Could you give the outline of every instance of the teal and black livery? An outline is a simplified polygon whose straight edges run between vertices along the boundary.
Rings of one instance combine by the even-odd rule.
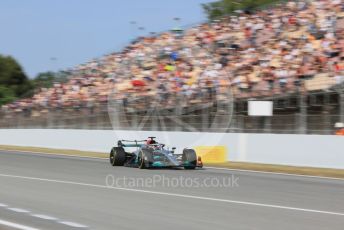
[[[148,140],[120,140],[117,142],[117,146],[112,148],[110,154],[110,161],[111,165],[116,166],[137,167],[141,169],[158,168],[176,168],[181,167],[185,169],[190,169],[201,168],[203,165],[200,158],[197,158],[196,152],[192,149],[185,148],[180,154],[175,153],[176,148],[165,148],[164,144],[156,142],[154,137],[148,137]],[[127,149],[134,149],[135,150],[129,151]]]

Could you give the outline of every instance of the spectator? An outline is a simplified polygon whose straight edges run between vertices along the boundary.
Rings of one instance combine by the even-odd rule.
[[[172,32],[165,32],[153,37],[141,37],[117,53],[112,53],[75,67],[69,77],[68,82],[56,84],[51,88],[41,90],[30,99],[22,99],[2,107],[3,113],[9,116],[14,113],[24,113],[28,116],[44,116],[48,109],[54,110],[63,107],[82,107],[88,105],[96,106],[103,103],[107,103],[109,96],[117,100],[122,100],[127,107],[133,106],[140,107],[140,102],[135,98],[146,97],[160,98],[165,106],[173,105],[179,92],[186,98],[185,103],[203,102],[202,100],[214,100],[221,87],[227,87],[231,86],[238,97],[248,97],[259,94],[268,90],[271,94],[292,92],[300,86],[302,81],[312,80],[317,74],[324,73],[335,79],[334,84],[339,84],[343,83],[344,33],[343,6],[342,1],[335,0],[317,0],[313,1],[288,1],[287,4],[249,14],[243,12],[212,23],[205,23],[183,31],[178,31],[178,37]]]

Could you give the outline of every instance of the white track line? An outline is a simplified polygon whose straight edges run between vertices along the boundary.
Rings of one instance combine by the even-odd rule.
[[[256,173],[266,174],[281,175],[288,176],[303,177],[310,178],[325,179],[336,180],[340,180],[344,181],[344,179],[343,178],[339,178],[329,177],[320,176],[304,175],[300,174],[282,173],[277,172],[259,171],[252,170],[238,169],[222,168],[218,167],[203,167],[205,168],[218,170],[231,171],[243,172]]]
[[[37,218],[45,220],[55,221],[60,224],[66,225],[71,227],[80,228],[87,228],[89,227],[78,223],[66,221],[59,221],[58,218],[42,214],[31,214],[31,216]],[[20,213],[30,213],[30,211],[24,209],[18,208],[11,208],[4,204],[0,203],[0,207],[7,207],[8,210]],[[28,230],[34,228],[27,228],[25,225],[24,227],[26,228],[15,227],[14,225],[12,226],[6,224],[2,224],[4,225],[12,227],[19,229]],[[4,221],[4,223],[7,222],[5,223],[15,224],[17,227],[17,224]],[[2,223],[0,219],[0,221],[0,226]]]
[[[57,218],[46,215],[40,214],[33,214],[30,216],[35,217],[41,219],[48,220],[57,221],[58,219]]]
[[[206,166],[205,169],[212,169],[228,171],[232,171],[245,172],[254,173],[267,174],[278,175],[293,176],[297,177],[316,178],[320,179],[339,180],[344,180],[343,178],[328,177],[322,176],[302,175],[302,174],[282,173],[277,172],[261,171],[251,170],[239,169],[235,169],[216,167],[210,167]],[[66,154],[55,153],[35,152],[31,151],[13,150],[0,149],[0,151],[6,151],[18,153],[30,153],[40,155],[41,155],[62,156],[67,157],[83,159],[85,158],[92,159],[98,159],[106,161],[109,159],[101,157],[82,156]]]
[[[260,203],[242,201],[223,199],[197,196],[181,194],[154,191],[135,189],[124,188],[118,187],[110,187],[102,185],[84,183],[69,181],[57,180],[42,178],[30,177],[4,174],[0,174],[0,177],[14,178],[21,179],[49,182],[74,185],[92,187],[106,189],[122,190],[125,191],[138,192],[150,194],[170,196],[174,197],[187,198],[202,200],[236,204],[254,206],[279,209],[288,210],[307,212],[340,216],[344,216],[344,213],[328,211],[326,211],[311,209],[291,207],[287,206],[275,205]]]
[[[87,228],[89,227],[78,223],[66,221],[63,221],[58,223],[63,224],[71,227],[78,228]]]
[[[19,213],[30,213],[30,211],[24,209],[18,208],[7,208],[8,210]]]
[[[3,220],[0,219],[0,225],[1,225],[17,229],[22,230],[38,230],[40,229],[30,227],[28,226],[23,225],[7,221]]]

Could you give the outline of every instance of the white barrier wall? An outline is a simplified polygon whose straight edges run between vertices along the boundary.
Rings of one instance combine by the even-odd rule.
[[[127,131],[99,130],[66,130],[58,129],[54,130],[44,129],[11,129],[9,130],[0,130],[0,145],[9,145],[43,147],[62,149],[69,149],[104,152],[108,152],[114,146],[118,139],[145,139],[149,136],[157,136],[158,140],[168,145],[177,147],[177,151],[185,147],[224,145],[228,148],[227,159],[231,161],[238,161],[289,165],[334,168],[344,169],[344,137],[339,136],[307,135],[267,134],[210,133],[173,132]]]

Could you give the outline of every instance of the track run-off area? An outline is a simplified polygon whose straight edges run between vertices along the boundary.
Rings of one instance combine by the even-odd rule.
[[[167,229],[177,228],[184,229],[323,229],[344,229],[344,180],[337,179],[254,172],[208,168],[196,170],[163,169],[145,170],[134,168],[112,167],[107,160],[92,158],[63,156],[11,151],[0,151],[0,229],[21,229],[25,230],[50,229]]]

